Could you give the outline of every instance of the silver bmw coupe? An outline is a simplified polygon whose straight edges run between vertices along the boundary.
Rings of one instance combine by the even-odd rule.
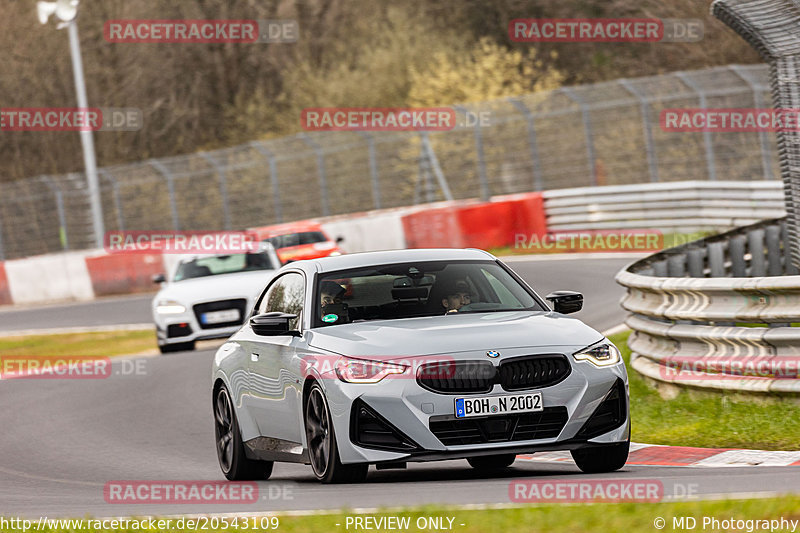
[[[243,327],[216,351],[213,366],[213,407],[218,458],[223,473],[230,480],[267,479],[275,461],[309,463],[317,479],[327,483],[364,481],[370,464],[379,469],[405,467],[408,462],[464,458],[476,469],[493,470],[510,466],[518,454],[567,449],[583,472],[606,472],[621,469],[628,457],[630,434],[627,372],[617,348],[604,336],[577,319],[564,316],[582,309],[583,295],[568,291],[556,291],[543,299],[503,262],[481,250],[420,249],[364,253],[293,262],[283,267],[262,291]]]

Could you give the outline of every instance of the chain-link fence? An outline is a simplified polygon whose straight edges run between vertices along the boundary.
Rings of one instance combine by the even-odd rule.
[[[728,67],[587,85],[456,107],[459,126],[448,132],[342,132],[308,133],[214,151],[101,168],[100,177],[105,230],[191,230],[236,229],[322,216],[409,205],[446,199],[483,198],[501,194],[596,185],[693,180],[744,180],[779,179],[775,133],[696,133],[663,131],[659,123],[660,110],[671,108],[760,108],[772,106],[766,65]],[[0,199],[0,260],[95,246],[86,183],[82,173],[59,176],[44,176],[3,184]]]

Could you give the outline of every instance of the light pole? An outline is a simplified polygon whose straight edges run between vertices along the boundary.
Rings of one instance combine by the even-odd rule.
[[[78,107],[82,110],[88,109],[88,105],[86,93],[76,18],[79,0],[58,0],[54,2],[43,1],[37,2],[37,11],[40,22],[46,24],[50,16],[54,14],[60,20],[56,29],[68,28],[70,50],[77,96]],[[95,245],[99,248],[103,247],[104,225],[92,130],[88,129],[81,129],[80,134],[90,202],[95,241]]]

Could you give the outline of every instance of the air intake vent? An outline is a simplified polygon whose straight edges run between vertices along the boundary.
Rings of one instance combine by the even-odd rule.
[[[355,444],[363,447],[390,451],[409,452],[418,449],[418,445],[387,421],[360,399],[355,401],[351,413],[351,441]]]

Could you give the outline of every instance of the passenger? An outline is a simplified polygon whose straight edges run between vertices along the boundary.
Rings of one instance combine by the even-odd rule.
[[[446,295],[442,300],[442,305],[445,309],[447,313],[456,312],[464,306],[471,304],[471,295],[468,283],[464,280],[456,280],[449,285],[445,293]]]
[[[331,304],[341,304],[343,295],[346,291],[346,288],[332,281],[323,281],[321,284],[321,299],[320,306],[323,308]]]

